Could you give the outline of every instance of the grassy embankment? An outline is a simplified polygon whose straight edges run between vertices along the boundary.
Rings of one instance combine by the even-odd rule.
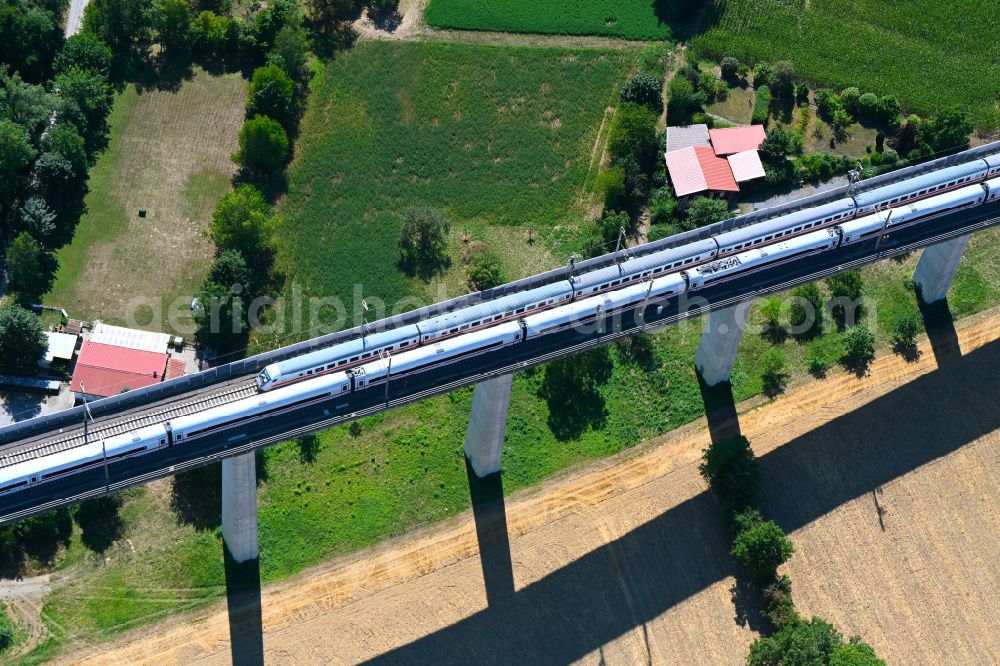
[[[538,2],[530,0],[432,0],[425,11],[427,24],[441,28],[551,34],[600,35],[640,40],[658,40],[671,38],[670,27],[658,17],[653,3],[630,0],[578,0],[574,2]]]
[[[796,0],[781,0],[765,3],[731,0],[724,4],[718,23],[691,41],[695,48],[718,55],[734,55],[745,62],[791,60],[798,75],[816,83],[841,88],[853,86],[881,95],[896,94],[905,110],[927,116],[950,104],[967,105],[977,126],[990,132],[1000,128],[1000,107],[996,97],[1000,90],[1000,60],[995,42],[982,36],[1000,32],[1000,16],[975,0],[943,3],[932,0],[920,0],[904,6],[885,0],[822,0],[803,3]]]

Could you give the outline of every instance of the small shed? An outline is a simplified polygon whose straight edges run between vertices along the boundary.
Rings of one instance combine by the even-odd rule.
[[[98,321],[92,330],[89,340],[94,343],[162,354],[167,354],[171,335],[164,333],[158,333],[110,325]]]
[[[48,341],[48,345],[47,350],[43,358],[39,360],[38,365],[42,368],[49,369],[54,364],[62,364],[68,366],[73,358],[78,338],[78,336],[65,333],[51,332],[44,333]]]
[[[691,147],[711,147],[709,130],[706,124],[693,124],[695,125],[677,126],[668,127],[666,135],[666,152],[668,153]]]

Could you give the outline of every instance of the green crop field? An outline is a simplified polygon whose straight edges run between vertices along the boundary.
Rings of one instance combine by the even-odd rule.
[[[408,206],[428,205],[440,209],[452,222],[456,239],[463,230],[503,255],[509,277],[531,274],[565,260],[546,257],[547,239],[578,226],[587,210],[581,199],[587,176],[597,166],[592,154],[605,110],[616,100],[617,90],[636,63],[635,54],[618,51],[573,51],[373,42],[360,44],[318,71],[289,174],[288,194],[278,211],[286,226],[280,234],[279,266],[309,294],[350,298],[359,284],[366,299],[379,298],[390,304],[410,295],[423,296],[421,283],[403,276],[397,268],[400,215]],[[514,236],[531,227],[542,242],[531,244]],[[464,291],[464,276],[446,283]],[[465,275],[457,255],[453,265]]]
[[[672,37],[670,27],[658,17],[652,1],[641,2],[634,0],[495,0],[432,0],[425,12],[426,22],[433,26],[443,28],[530,33],[586,35],[600,35],[639,40],[660,40]]]
[[[896,94],[906,110],[929,115],[949,103],[968,106],[978,127],[989,129],[1000,127],[1000,113],[997,103],[1000,92],[1000,48],[992,37],[1000,32],[1000,14],[984,0],[958,0],[951,2],[920,0],[903,4],[886,0],[815,0],[803,3],[799,0],[769,0],[763,3],[747,0],[727,0],[717,24],[692,41],[697,48],[717,56],[734,55],[748,63],[786,59],[793,62],[799,75],[818,84],[840,88],[854,86],[880,94]]]

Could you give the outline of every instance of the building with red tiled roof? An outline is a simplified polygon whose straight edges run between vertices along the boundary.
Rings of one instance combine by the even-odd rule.
[[[80,350],[71,382],[71,390],[79,397],[94,399],[115,395],[125,390],[133,390],[154,384],[163,380],[167,369],[169,354],[160,353],[86,341]]]
[[[713,198],[727,198],[739,190],[728,161],[715,155],[712,148],[698,146],[685,148],[665,154],[666,164],[676,196],[681,199],[697,194]]]
[[[765,139],[766,135],[763,125],[751,125],[738,127],[713,129],[709,130],[710,141],[716,155],[721,157],[737,153],[757,150]]]

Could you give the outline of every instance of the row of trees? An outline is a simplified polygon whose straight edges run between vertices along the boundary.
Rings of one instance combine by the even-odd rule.
[[[704,451],[700,471],[718,500],[734,536],[730,553],[761,597],[764,617],[774,630],[773,635],[758,639],[751,646],[747,661],[750,666],[803,666],[815,664],[851,664],[855,666],[885,666],[871,647],[854,636],[847,643],[834,627],[820,618],[804,619],[796,611],[791,594],[791,581],[787,575],[779,575],[778,568],[790,558],[794,551],[793,545],[776,522],[764,520],[758,508],[760,475],[755,456],[748,440],[740,435],[715,441]]]

